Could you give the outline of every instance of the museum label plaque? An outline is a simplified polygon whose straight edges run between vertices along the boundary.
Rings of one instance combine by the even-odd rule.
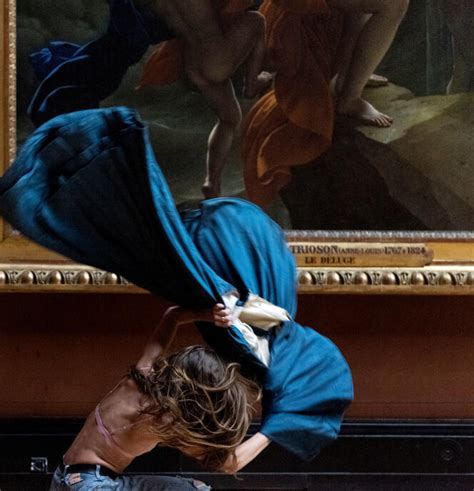
[[[339,242],[335,243],[327,242],[295,242],[288,245],[296,258],[298,267],[354,267],[377,266],[420,267],[429,265],[433,258],[433,251],[423,243],[392,243],[350,242]]]

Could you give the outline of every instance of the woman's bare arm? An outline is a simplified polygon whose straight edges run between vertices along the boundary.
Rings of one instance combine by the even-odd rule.
[[[261,433],[258,432],[250,438],[237,447],[235,452],[235,456],[230,456],[224,465],[222,471],[229,474],[234,474],[236,473],[248,464],[262,452],[271,442],[269,438]]]
[[[231,312],[222,304],[216,304],[213,309],[188,309],[176,306],[168,309],[163,316],[146,345],[142,354],[136,366],[139,368],[149,367],[156,357],[166,352],[174,338],[178,327],[199,321],[213,322],[216,326],[227,328],[231,326]]]

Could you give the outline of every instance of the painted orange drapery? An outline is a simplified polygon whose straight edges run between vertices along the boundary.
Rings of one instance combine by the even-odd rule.
[[[277,71],[273,89],[255,103],[245,120],[242,133],[242,153],[245,164],[245,182],[249,199],[261,205],[266,204],[277,196],[279,190],[291,180],[291,167],[307,163],[319,157],[331,144],[334,122],[334,107],[329,85],[335,71],[335,62],[343,25],[342,15],[329,10],[324,0],[265,0],[260,9],[267,19],[267,45]]]
[[[137,88],[151,86],[162,86],[170,84],[184,77],[183,51],[180,39],[174,39],[162,43],[154,50],[145,65]],[[219,14],[222,22],[225,24],[227,18],[233,14],[244,11],[253,5],[253,0],[211,0],[215,9]]]

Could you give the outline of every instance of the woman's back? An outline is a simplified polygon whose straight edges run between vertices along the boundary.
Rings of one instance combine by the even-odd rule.
[[[110,393],[105,396],[88,417],[83,427],[64,457],[64,464],[79,463],[95,464],[104,465],[120,474],[132,461],[135,457],[149,451],[159,443],[159,436],[151,431],[151,424],[155,417],[151,415],[142,414],[141,411],[149,400],[138,388],[135,382],[129,377],[124,377]]]

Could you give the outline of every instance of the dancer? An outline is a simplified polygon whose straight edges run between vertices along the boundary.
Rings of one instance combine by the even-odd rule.
[[[83,428],[65,454],[53,477],[50,491],[69,489],[79,490],[110,489],[127,491],[205,489],[211,489],[200,481],[175,477],[153,476],[125,476],[121,473],[138,456],[159,445],[179,449],[186,455],[199,461],[206,469],[221,470],[226,463],[236,460],[235,450],[245,436],[252,417],[252,404],[259,391],[254,384],[240,376],[237,363],[225,364],[213,350],[200,346],[192,346],[173,354],[166,353],[178,327],[198,320],[211,322],[221,327],[229,327],[230,313],[220,304],[211,310],[192,310],[175,307],[168,309],[158,325],[138,362],[100,402],[86,420]]]
[[[223,469],[233,473],[243,467],[272,441],[306,459],[314,458],[324,446],[337,437],[344,413],[353,395],[350,371],[341,353],[332,342],[312,329],[303,327],[293,320],[296,313],[296,267],[282,230],[260,209],[251,203],[237,199],[214,199],[204,201],[198,209],[186,212],[180,217],[153,154],[147,131],[131,110],[123,107],[71,113],[55,118],[37,130],[24,145],[15,163],[0,180],[0,210],[6,219],[30,238],[75,260],[114,272],[186,309],[210,309],[218,303],[231,310],[231,327],[218,329],[213,323],[197,321],[197,326],[205,341],[225,360],[240,363],[243,376],[257,381],[263,388],[262,423],[258,433],[235,449],[236,459],[227,460]]]
[[[179,45],[182,50],[171,64],[179,63],[179,57],[183,62],[183,73],[200,91],[219,120],[209,135],[206,178],[202,188],[205,197],[214,197],[220,195],[220,177],[235,134],[241,122],[241,111],[230,77],[242,64],[246,65],[245,92],[250,98],[256,94],[263,83],[269,83],[270,75],[259,73],[265,52],[265,28],[263,16],[257,12],[247,10],[254,2],[241,0],[237,4],[220,0],[176,0],[172,1],[122,0],[110,0],[110,22],[107,31],[98,39],[82,47],[66,43],[51,43],[48,48],[31,56],[37,74],[42,80],[29,108],[30,117],[37,126],[54,116],[77,110],[98,107],[100,102],[116,90],[129,67],[141,59],[149,46],[175,38],[173,46]],[[170,76],[162,73],[171,67],[159,65],[158,69],[167,80]],[[225,22],[220,21],[219,15],[226,15]]]

